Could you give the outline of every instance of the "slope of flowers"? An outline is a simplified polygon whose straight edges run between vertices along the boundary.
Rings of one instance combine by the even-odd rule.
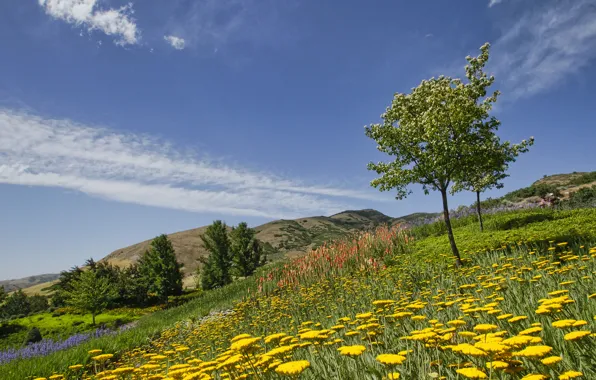
[[[523,247],[470,255],[462,269],[446,264],[429,264],[409,253],[407,240],[399,230],[382,230],[377,237],[365,235],[353,241],[325,248],[259,280],[263,285],[262,292],[235,306],[233,314],[199,324],[183,320],[146,346],[117,356],[110,353],[90,352],[90,366],[72,362],[69,370],[54,377],[108,379],[270,379],[293,378],[316,379],[525,379],[596,379],[596,283],[596,248],[592,245],[570,247],[565,243],[552,244],[539,251]]]

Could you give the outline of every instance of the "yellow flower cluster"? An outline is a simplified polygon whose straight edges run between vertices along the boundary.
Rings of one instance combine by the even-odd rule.
[[[550,247],[510,250],[469,254],[464,267],[460,269],[449,264],[427,263],[428,257],[396,253],[392,257],[395,264],[374,270],[367,266],[349,275],[323,276],[315,282],[273,293],[256,295],[237,304],[231,314],[199,323],[181,322],[161,334],[150,346],[123,353],[117,359],[102,352],[90,352],[95,368],[72,365],[69,373],[80,378],[107,379],[166,379],[170,380],[221,379],[337,378],[384,379],[407,378],[470,379],[507,378],[529,380],[586,378],[596,380],[596,341],[594,331],[596,304],[594,277],[596,270],[596,249],[552,242]],[[381,241],[358,249],[380,251]]]

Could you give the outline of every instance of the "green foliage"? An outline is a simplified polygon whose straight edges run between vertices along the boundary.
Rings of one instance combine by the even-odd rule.
[[[29,302],[28,298],[24,292],[20,289],[16,291],[5,297],[4,303],[0,306],[0,314],[4,319],[8,319],[12,317],[28,315],[31,311],[31,306]]]
[[[484,73],[483,69],[489,57],[489,43],[480,48],[481,52],[478,57],[466,57],[468,64],[466,68],[467,84],[459,79],[443,76],[424,81],[409,94],[396,93],[391,105],[382,116],[384,122],[366,127],[366,135],[376,141],[378,150],[394,158],[392,162],[369,163],[368,167],[382,176],[372,181],[371,185],[383,191],[396,190],[398,199],[404,199],[410,192],[407,187],[411,184],[421,184],[426,194],[431,190],[441,191],[444,215],[453,254],[460,264],[459,253],[452,235],[446,193],[451,184],[463,186],[469,174],[473,173],[478,164],[479,147],[490,147],[489,152],[503,150],[494,134],[500,123],[496,118],[488,115],[499,94],[498,91],[487,97],[487,88],[493,84],[495,78]],[[490,167],[503,166],[506,159],[501,155],[493,154],[495,163]]]
[[[0,379],[24,379],[30,377],[37,377],[42,373],[50,374],[65,370],[65,363],[87,363],[89,359],[88,351],[92,349],[101,349],[105,352],[120,353],[125,350],[130,349],[147,344],[148,338],[157,335],[165,329],[180,321],[206,316],[211,310],[225,310],[231,308],[234,302],[238,301],[251,292],[255,293],[256,283],[252,277],[232,283],[222,288],[205,292],[199,297],[181,306],[155,312],[139,319],[136,327],[114,336],[107,336],[91,340],[70,349],[54,353],[44,357],[39,357],[20,361],[16,361],[0,366]],[[103,314],[97,317],[98,322],[102,321]],[[276,265],[283,265],[282,261]],[[267,265],[266,269],[272,269]]]
[[[28,297],[28,299],[30,306],[30,312],[33,313],[38,313],[43,312],[47,310],[49,306],[48,297],[36,294],[32,296]]]
[[[568,199],[561,203],[561,208],[579,208],[596,207],[596,184],[595,186],[582,188],[572,193]]]
[[[209,255],[206,260],[203,260],[203,265],[200,271],[202,289],[207,290],[217,288],[228,284],[232,282],[231,271],[233,263],[233,258],[230,249],[230,240],[228,236],[226,224],[219,219],[207,228],[205,233],[201,237],[204,247],[209,253]]]
[[[148,281],[151,279],[143,277],[138,265],[133,265],[121,270],[118,279],[118,289],[119,297],[116,303],[122,306],[145,306],[149,303],[148,292]]]
[[[461,249],[465,252],[476,252],[487,250],[499,249],[503,246],[515,246],[519,243],[542,245],[549,241],[566,241],[570,243],[582,239],[596,239],[596,209],[554,210],[537,208],[523,211],[513,211],[487,215],[485,223],[485,234],[479,234],[475,225],[475,217],[462,218],[459,225],[454,225],[454,233],[460,244]],[[415,249],[419,254],[430,253],[445,254],[449,253],[447,237],[443,234],[431,234],[424,237],[422,231],[428,232],[431,228],[413,230],[418,233],[418,240],[415,244]]]
[[[72,306],[80,310],[90,312],[92,316],[92,324],[95,325],[95,316],[107,308],[110,303],[117,295],[116,290],[112,283],[105,277],[100,277],[97,271],[91,270],[83,272],[72,284],[72,290],[68,292],[67,303]]]
[[[0,325],[0,351],[9,348],[16,348],[21,347],[27,336],[28,331],[34,327],[38,328],[44,339],[62,340],[69,336],[80,333],[94,331],[97,327],[92,324],[92,316],[89,314],[66,314],[41,313],[11,320],[9,324]],[[132,309],[129,308],[112,311],[112,310],[96,315],[96,325],[112,325],[118,319],[126,323],[131,322],[149,313],[150,309]]]
[[[43,339],[40,331],[37,327],[33,327],[28,331],[24,344],[26,345],[31,343],[35,343],[40,341]]]
[[[594,182],[596,182],[596,171],[595,171],[583,174],[582,175],[572,179],[570,182],[571,185],[579,185],[586,184]]]
[[[238,276],[245,277],[251,275],[254,273],[257,267],[262,265],[266,262],[266,258],[261,247],[260,243],[255,237],[255,232],[253,229],[249,228],[246,222],[241,222],[237,227],[233,228],[230,234],[230,248],[233,261],[233,268]]]
[[[531,185],[531,186],[513,191],[504,195],[503,199],[511,201],[518,201],[522,200],[526,198],[537,196],[543,199],[547,194],[552,193],[557,197],[561,196],[560,190],[557,185],[553,184],[540,183],[540,184]]]
[[[180,295],[182,291],[182,279],[181,264],[177,262],[174,249],[171,242],[164,233],[154,239],[151,243],[151,248],[143,255],[139,261],[138,268],[140,275],[147,287],[148,292],[155,295],[159,300],[164,301],[171,295]]]

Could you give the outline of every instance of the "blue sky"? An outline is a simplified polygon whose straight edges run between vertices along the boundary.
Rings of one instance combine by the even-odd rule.
[[[496,76],[496,86],[503,94],[494,113],[502,122],[500,137],[517,142],[534,135],[537,144],[512,166],[504,189],[485,194],[495,196],[528,185],[545,174],[596,170],[594,153],[596,100],[592,90],[596,84],[596,0],[555,1],[545,0],[392,1],[206,0],[188,1],[24,0],[0,2],[0,238],[0,279],[57,271],[81,264],[87,257],[101,258],[111,251],[158,235],[201,226],[220,218],[233,225],[243,220],[254,226],[274,219],[333,214],[345,209],[375,208],[393,217],[419,211],[440,211],[439,194],[424,195],[415,185],[415,193],[402,202],[367,186],[374,174],[366,170],[366,162],[384,159],[364,133],[364,126],[377,122],[395,92],[407,92],[425,78],[442,74],[464,76],[465,55],[476,55],[484,41],[493,44],[488,70]],[[473,202],[473,194],[463,192],[450,199],[452,207]]]

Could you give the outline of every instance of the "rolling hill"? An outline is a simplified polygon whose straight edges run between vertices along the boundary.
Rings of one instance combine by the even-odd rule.
[[[59,274],[42,274],[18,279],[13,279],[0,281],[0,287],[4,287],[5,291],[10,292],[20,289],[27,288],[35,287],[41,284],[46,284],[55,280],[58,278]]]
[[[387,216],[375,210],[369,209],[365,210],[349,210],[328,217],[324,216],[309,217],[292,220],[277,220],[255,227],[256,237],[262,242],[269,257],[274,260],[284,257],[291,257],[303,254],[327,241],[333,240],[354,232],[375,229],[378,225],[394,223],[397,219]],[[207,255],[200,237],[205,231],[207,226],[197,228],[170,234],[168,236],[172,242],[178,261],[184,264],[183,270],[186,276],[193,274],[199,263],[199,258]],[[151,239],[114,251],[101,260],[119,266],[125,266],[137,262],[143,253],[150,247]]]
[[[301,255],[329,240],[333,240],[354,232],[373,229],[382,224],[410,223],[415,224],[422,220],[435,218],[442,213],[414,213],[397,218],[393,218],[371,209],[363,210],[348,210],[328,217],[324,216],[309,217],[292,220],[277,220],[255,227],[257,238],[263,242],[269,257],[273,260]],[[534,182],[531,186],[508,193],[496,200],[505,203],[533,203],[541,199],[530,191],[538,185],[547,185],[557,188],[564,199],[579,189],[596,185],[596,172],[576,172],[567,174],[557,174],[546,176]],[[206,255],[200,237],[205,230],[206,226],[174,233],[168,235],[174,246],[178,260],[184,264],[184,272],[188,281],[198,265],[198,259]],[[24,288],[25,293],[32,294],[39,292],[57,278],[58,274],[48,274],[0,282],[9,291]],[[101,260],[120,266],[125,266],[136,262],[150,245],[151,239],[127,247],[115,250]]]

